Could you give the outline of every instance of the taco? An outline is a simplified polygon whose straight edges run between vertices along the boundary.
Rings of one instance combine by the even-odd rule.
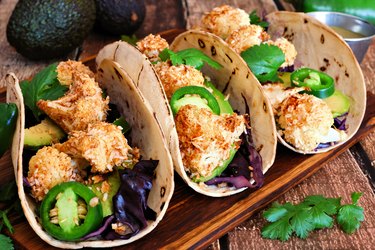
[[[331,29],[306,14],[282,11],[272,13],[266,16],[266,22],[262,20],[253,12],[248,16],[243,10],[226,5],[215,8],[203,16],[196,29],[214,33],[219,36],[234,50],[242,56],[256,77],[262,85],[265,93],[272,103],[277,129],[278,140],[284,145],[295,152],[306,154],[312,154],[325,152],[341,145],[350,139],[357,131],[362,121],[365,112],[366,102],[366,92],[364,80],[360,67],[350,48],[341,37]]]
[[[205,195],[218,197],[231,195],[242,191],[247,187],[258,187],[262,185],[263,174],[270,168],[274,161],[277,142],[273,117],[270,104],[257,81],[249,81],[251,73],[240,57],[230,49],[216,36],[200,32],[185,32],[178,36],[171,45],[171,51],[168,43],[159,36],[150,35],[137,43],[137,49],[123,42],[117,42],[107,46],[98,54],[97,65],[103,57],[113,60],[125,66],[121,60],[132,51],[131,63],[143,66],[133,66],[143,70],[131,73],[137,76],[145,71],[145,64],[151,68],[150,72],[149,85],[140,90],[147,99],[151,99],[155,102],[171,104],[172,113],[169,108],[165,111],[156,110],[156,116],[161,116],[160,122],[173,123],[173,130],[165,131],[166,137],[174,140],[173,144],[179,147],[170,148],[174,163],[175,169],[185,182],[196,191]],[[189,65],[183,64],[175,67],[170,65],[170,60],[166,59],[161,63],[162,57],[180,52],[186,55],[199,53],[209,65],[216,64],[221,65],[217,70],[206,65],[200,71]],[[212,108],[209,95],[217,99],[219,108],[214,112]],[[159,90],[163,91],[163,99],[156,99],[152,93]],[[196,93],[186,93],[192,90],[199,91],[200,98]],[[171,71],[165,74],[162,72],[170,67]],[[186,100],[188,105],[180,105]],[[168,78],[173,80],[166,84]],[[120,54],[120,48],[124,48]]]
[[[154,229],[163,217],[168,207],[174,188],[172,160],[158,122],[154,116],[152,108],[135,86],[132,81],[116,63],[104,60],[97,75],[100,87],[89,68],[79,62],[69,61],[52,65],[36,77],[39,81],[48,79],[50,84],[45,85],[43,96],[50,88],[54,88],[49,97],[61,91],[60,97],[38,100],[35,104],[40,112],[36,117],[41,118],[48,116],[51,121],[46,126],[57,126],[67,135],[47,145],[44,141],[39,148],[24,146],[25,134],[25,117],[30,117],[30,104],[24,88],[33,83],[25,82],[20,83],[13,73],[8,74],[7,101],[16,103],[19,110],[16,131],[13,138],[12,157],[20,200],[26,218],[37,235],[50,245],[61,248],[108,247],[124,245],[141,238]]]

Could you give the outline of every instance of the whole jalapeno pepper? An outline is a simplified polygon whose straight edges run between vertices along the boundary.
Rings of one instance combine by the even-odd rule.
[[[16,126],[18,111],[17,105],[14,103],[0,103],[0,141],[1,139],[0,148],[0,158],[7,151],[11,144],[13,136]]]
[[[171,108],[174,115],[177,114],[177,113],[181,106],[188,104],[197,104],[200,106],[208,106],[211,110],[214,113],[218,115],[220,114],[220,107],[216,99],[206,88],[198,86],[186,86],[180,88],[174,92],[171,98],[170,103]],[[199,95],[198,99],[194,99],[192,98],[183,100],[183,98],[187,95]],[[202,102],[198,104],[198,100],[201,99],[201,98],[207,100],[207,104],[203,103]]]
[[[300,68],[292,73],[290,76],[290,80],[293,86],[297,86],[301,87],[304,86],[308,88],[306,92],[315,96],[322,99],[326,98],[330,96],[334,93],[335,89],[334,84],[334,79],[328,75],[322,72],[313,69],[307,68]]]
[[[98,228],[101,224],[103,219],[103,213],[100,201],[90,189],[81,183],[75,182],[65,182],[52,187],[44,198],[40,207],[40,217],[43,228],[52,236],[60,240],[69,241],[74,241],[78,240],[84,236]]]

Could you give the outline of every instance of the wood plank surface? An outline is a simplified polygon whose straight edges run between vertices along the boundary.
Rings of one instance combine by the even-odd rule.
[[[151,234],[127,247],[132,248],[156,249],[162,247],[170,248],[207,247],[211,249],[350,249],[372,249],[374,240],[375,217],[373,209],[375,198],[367,177],[360,168],[361,156],[357,154],[359,150],[356,146],[361,146],[370,163],[374,164],[375,156],[374,144],[375,140],[375,133],[365,136],[373,129],[375,82],[373,75],[375,64],[375,47],[374,43],[361,65],[365,76],[369,93],[369,109],[367,115],[367,127],[361,130],[357,137],[344,147],[320,156],[300,156],[279,146],[276,163],[267,175],[265,186],[255,192],[247,191],[235,196],[223,199],[207,198],[193,192],[176,176],[176,191],[165,218]],[[265,225],[265,221],[257,211],[264,208],[272,200],[297,202],[310,194],[322,194],[332,197],[342,196],[348,203],[351,191],[363,191],[364,195],[359,204],[365,208],[366,219],[359,231],[352,235],[346,235],[336,228],[317,231],[311,234],[307,240],[293,239],[285,243],[269,240],[265,240],[260,237],[260,228]],[[151,32],[155,33],[170,28],[182,28],[186,24],[191,26],[198,21],[202,13],[225,2],[249,11],[257,9],[258,13],[269,12],[276,8],[272,1],[259,0],[253,1],[167,1],[147,0],[147,15],[145,23],[137,33],[141,37]],[[6,41],[5,32],[6,24],[16,0],[0,0],[0,81],[11,70],[21,78],[27,78],[50,62],[32,62],[19,55]],[[16,231],[13,238],[18,249],[54,249],[45,243],[34,233],[25,220],[16,218],[14,222]],[[119,38],[93,32],[83,43],[81,59],[94,54],[105,44]],[[9,153],[0,160],[0,183],[13,178],[10,162]],[[347,147],[353,145],[357,140],[361,141],[349,151]],[[298,183],[312,174],[312,177],[293,188]]]

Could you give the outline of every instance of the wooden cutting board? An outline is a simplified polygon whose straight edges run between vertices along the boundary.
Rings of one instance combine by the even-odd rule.
[[[278,146],[276,159],[274,164],[266,174],[264,186],[257,190],[247,190],[239,194],[223,198],[212,198],[196,193],[186,185],[178,175],[175,176],[176,188],[166,215],[153,232],[138,241],[125,246],[130,249],[189,248],[200,248],[205,247],[247,219],[253,214],[266,206],[291,188],[310,176],[318,170],[326,163],[339,155],[375,129],[375,96],[369,92],[367,98],[367,110],[361,127],[355,136],[344,145],[329,152],[315,155],[302,155],[295,153],[280,145]],[[27,249],[54,249],[38,237],[27,223],[26,219],[18,216],[13,216],[13,224],[16,232],[11,236],[14,241],[16,248]],[[13,170],[10,157],[7,153],[0,161],[0,184],[12,178]],[[167,38],[174,37],[178,31],[173,31],[162,34]],[[94,59],[90,58],[86,63],[92,66],[94,65]],[[5,100],[4,92],[0,97],[0,102]]]

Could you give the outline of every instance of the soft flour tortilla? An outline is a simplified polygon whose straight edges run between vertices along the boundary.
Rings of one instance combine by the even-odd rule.
[[[352,51],[345,41],[336,33],[332,29],[306,14],[293,12],[282,11],[272,13],[266,16],[266,19],[270,24],[267,31],[273,39],[280,37],[284,37],[294,44],[298,53],[295,63],[296,68],[303,66],[323,71],[331,76],[335,79],[335,87],[351,98],[351,105],[346,122],[348,139],[327,148],[318,149],[310,152],[305,152],[298,150],[289,144],[278,134],[278,138],[281,143],[290,149],[298,153],[311,154],[326,152],[341,145],[351,138],[356,133],[360,126],[364,116],[366,107],[366,87],[363,75],[359,65]]]
[[[12,153],[12,157],[17,183],[19,196],[24,213],[33,230],[46,242],[53,246],[61,248],[69,248],[73,249],[87,247],[96,247],[101,248],[119,246],[129,243],[141,238],[154,229],[163,217],[167,209],[174,190],[173,169],[172,160],[159,125],[154,115],[150,105],[139,92],[131,80],[119,66],[110,61],[104,61],[100,68],[99,81],[105,83],[103,87],[107,90],[111,103],[115,103],[123,116],[124,116],[131,126],[132,147],[138,147],[143,159],[150,159],[159,160],[149,197],[147,203],[157,214],[155,221],[149,221],[147,227],[134,236],[129,239],[125,240],[120,239],[111,241],[103,240],[92,240],[77,242],[66,242],[55,239],[45,232],[37,220],[36,205],[35,200],[25,193],[23,182],[23,174],[22,159],[24,134],[25,116],[23,98],[19,85],[19,81],[14,74],[9,74],[7,78],[8,85],[7,92],[7,101],[16,103],[19,109],[19,115],[15,134],[13,140]]]
[[[270,168],[274,161],[275,157],[277,141],[275,123],[272,114],[271,106],[269,102],[266,98],[260,85],[254,77],[246,65],[239,56],[225,45],[220,38],[203,32],[189,31],[178,36],[175,41],[171,44],[171,48],[177,50],[194,47],[200,49],[205,53],[224,66],[221,70],[217,71],[208,68],[204,68],[204,73],[210,77],[218,89],[230,95],[229,100],[234,109],[242,113],[250,112],[253,139],[257,149],[262,157],[264,174]],[[120,64],[134,81],[144,96],[150,103],[154,107],[159,107],[159,109],[154,109],[169,144],[171,153],[174,163],[175,169],[185,182],[196,191],[207,196],[218,197],[228,196],[242,191],[246,188],[237,189],[230,187],[222,187],[202,185],[192,182],[186,173],[183,165],[180,151],[178,145],[178,138],[174,123],[173,117],[161,83],[150,62],[143,54],[134,47],[122,41],[118,41],[103,48],[99,53],[96,60],[98,65],[106,58],[115,61]],[[202,41],[205,45],[205,48],[199,45]],[[130,71],[132,66],[134,71]]]

